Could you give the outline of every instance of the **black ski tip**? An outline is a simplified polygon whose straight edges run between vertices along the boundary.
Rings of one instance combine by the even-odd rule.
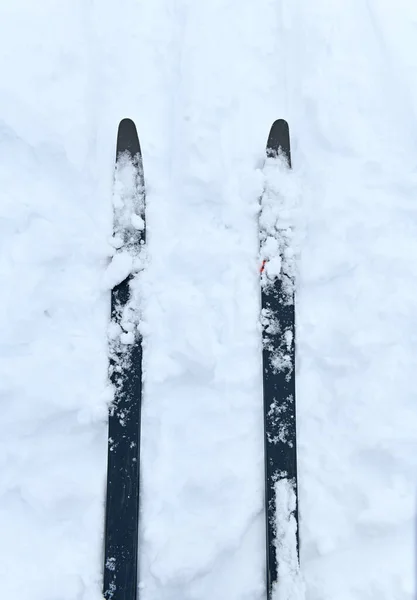
[[[291,168],[291,159],[290,142],[289,127],[287,121],[283,119],[278,119],[272,124],[268,138],[266,152],[268,157],[275,157],[279,154],[282,154],[286,159],[290,168]]]
[[[120,121],[118,129],[117,142],[117,156],[121,153],[128,152],[132,157],[137,154],[141,155],[141,151],[137,132],[135,124],[130,118],[125,118]]]

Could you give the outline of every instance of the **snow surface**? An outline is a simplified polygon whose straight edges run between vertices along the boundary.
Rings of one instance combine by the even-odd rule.
[[[297,383],[301,562],[307,600],[411,600],[415,593],[414,551],[417,469],[417,309],[417,7],[409,0],[315,0],[214,0],[200,3],[191,0],[13,1],[0,6],[0,246],[1,295],[0,381],[2,434],[0,438],[0,567],[2,595],[9,600],[93,600],[101,597],[102,555],[109,390],[107,382],[107,335],[110,301],[106,271],[112,254],[112,182],[117,122],[125,116],[135,119],[141,142],[147,186],[147,267],[141,276],[146,375],[143,418],[140,594],[143,600],[252,600],[264,597],[263,447],[259,312],[258,198],[265,183],[261,168],[270,124],[279,117],[289,120],[292,138],[293,181],[302,204],[297,209]]]

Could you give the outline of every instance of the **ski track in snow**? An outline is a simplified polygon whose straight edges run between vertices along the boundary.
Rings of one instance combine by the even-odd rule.
[[[123,116],[135,119],[142,147],[147,194],[148,269],[142,274],[146,370],[143,418],[140,593],[142,600],[254,600],[264,597],[263,451],[259,310],[257,215],[265,141],[272,121],[282,116],[290,122],[295,183],[300,186],[301,208],[297,233],[300,252],[297,298],[297,380],[301,562],[308,600],[409,600],[414,597],[413,546],[417,460],[414,362],[417,351],[415,256],[417,252],[416,8],[406,0],[336,3],[332,1],[222,0],[200,3],[184,0],[62,2],[17,0],[0,8],[1,69],[0,98],[0,262],[1,282],[0,397],[3,428],[0,443],[0,543],[2,594],[10,600],[89,600],[100,598],[107,424],[107,328],[110,300],[104,276],[111,251],[111,191],[117,123]]]

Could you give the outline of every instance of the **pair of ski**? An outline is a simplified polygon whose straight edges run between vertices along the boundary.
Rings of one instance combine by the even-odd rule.
[[[271,600],[273,592],[282,573],[288,571],[288,532],[295,538],[289,541],[298,566],[298,522],[296,444],[295,375],[294,274],[285,267],[285,236],[279,242],[281,268],[279,274],[269,275],[267,258],[263,260],[261,268],[261,288],[265,464],[266,560],[267,574],[267,599]],[[114,334],[110,343],[110,379],[116,393],[109,414],[107,494],[105,522],[105,544],[103,593],[106,600],[137,600],[139,502],[140,484],[140,426],[142,387],[142,345],[131,301],[134,274],[130,272],[125,279],[113,288],[111,296],[111,317]],[[145,243],[145,187],[141,151],[135,125],[130,119],[123,119],[119,125],[116,156],[115,183],[118,187],[115,211],[115,245],[118,250],[136,255]],[[277,120],[272,126],[267,142],[266,153],[269,164],[276,160],[291,169],[290,145],[288,125],[285,120]],[[261,252],[269,234],[260,227]],[[126,215],[125,207],[132,214]]]

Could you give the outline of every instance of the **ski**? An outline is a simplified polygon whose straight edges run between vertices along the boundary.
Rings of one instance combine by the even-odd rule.
[[[298,522],[295,381],[295,350],[294,267],[291,249],[292,225],[288,218],[288,209],[282,185],[291,167],[290,140],[288,123],[281,119],[274,122],[269,133],[266,149],[266,160],[264,169],[265,187],[261,200],[260,228],[261,278],[261,307],[264,417],[266,543],[267,599],[271,600],[281,579],[286,580],[285,587],[293,585],[288,583],[288,571],[298,571]]]
[[[114,398],[109,410],[107,487],[105,521],[103,593],[106,600],[136,600],[138,583],[138,541],[140,462],[140,427],[142,384],[142,343],[138,328],[139,320],[137,274],[140,270],[141,251],[145,243],[145,189],[140,145],[135,125],[130,119],[122,119],[118,129],[113,197],[114,224],[113,243],[115,250],[112,262],[116,278],[111,294],[111,322],[109,332],[109,376],[114,392]]]

